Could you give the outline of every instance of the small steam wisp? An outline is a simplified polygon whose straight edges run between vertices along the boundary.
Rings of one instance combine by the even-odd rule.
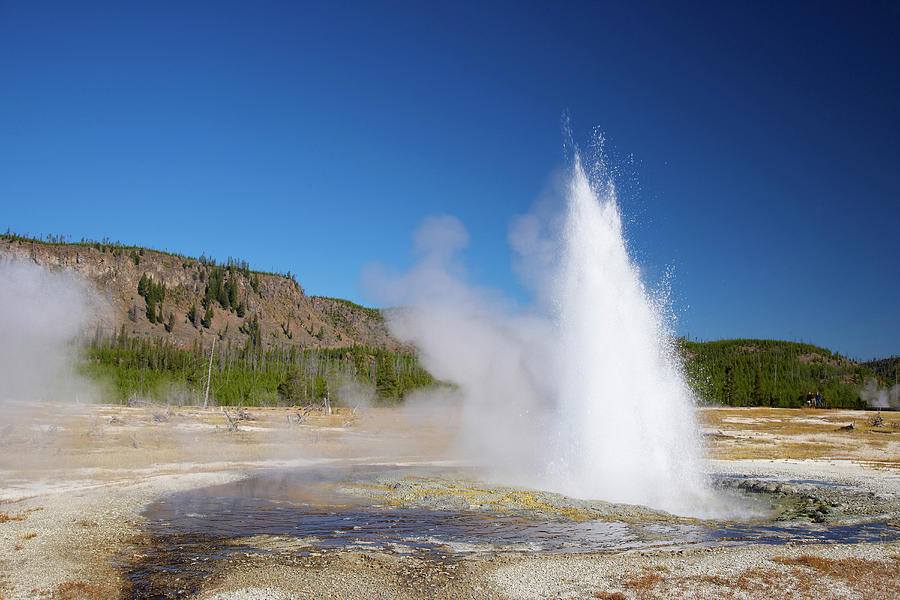
[[[578,155],[559,195],[564,201],[549,209],[545,201],[533,213],[515,219],[509,236],[521,275],[532,288],[535,301],[526,311],[516,307],[495,291],[468,285],[459,255],[469,239],[460,221],[450,216],[429,218],[414,236],[420,259],[408,273],[392,276],[375,267],[368,272],[368,281],[384,301],[410,308],[395,311],[388,321],[395,335],[417,344],[426,366],[439,378],[456,384],[455,392],[441,392],[460,405],[462,431],[461,448],[500,479],[576,496],[647,505],[685,514],[702,514],[709,495],[702,475],[702,454],[691,394],[672,349],[662,303],[652,299],[627,251],[615,190],[600,162],[589,179]]]

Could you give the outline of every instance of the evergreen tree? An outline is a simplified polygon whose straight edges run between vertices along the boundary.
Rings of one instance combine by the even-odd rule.
[[[229,296],[226,287],[222,286],[218,289],[216,298],[221,307],[227,311],[230,307]]]
[[[762,386],[762,381],[760,372],[757,370],[753,379],[753,383],[750,395],[750,400],[749,405],[758,405],[762,404],[763,397]]]
[[[283,380],[279,384],[277,388],[278,393],[284,400],[289,401],[296,400],[302,398],[305,390],[305,385],[295,364],[287,372]]]
[[[735,397],[735,388],[734,375],[731,366],[725,366],[725,375],[722,398],[726,404],[733,405]]]
[[[319,375],[315,377],[314,388],[314,398],[317,400],[323,400],[328,394],[328,383],[325,377]]]
[[[250,318],[246,319],[244,324],[240,330],[245,333],[249,336],[248,342],[251,348],[259,348],[261,344],[261,334],[258,315],[255,312]]]
[[[398,395],[398,382],[391,357],[380,351],[377,361],[377,369],[375,387],[376,385],[376,391],[381,398],[390,400],[395,399]]]
[[[202,321],[202,325],[206,328],[210,328],[214,315],[214,313],[212,305],[209,305],[204,314]]]
[[[236,307],[238,303],[238,288],[236,279],[233,274],[229,279],[227,284],[228,296],[228,302],[231,307]]]

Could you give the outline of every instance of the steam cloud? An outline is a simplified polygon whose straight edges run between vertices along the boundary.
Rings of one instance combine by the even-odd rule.
[[[887,409],[900,410],[900,383],[888,388],[883,388],[878,386],[877,380],[872,378],[867,381],[866,386],[860,393],[861,399],[867,403],[867,405],[873,408],[882,408]]]
[[[533,292],[533,305],[519,308],[497,291],[468,284],[461,256],[469,237],[461,221],[449,215],[428,218],[412,236],[418,260],[407,273],[393,273],[379,264],[368,267],[362,281],[382,302],[406,308],[391,311],[388,321],[393,334],[418,346],[424,364],[437,378],[455,384],[455,390],[439,390],[437,402],[459,404],[463,451],[503,479],[575,496],[650,505],[677,512],[699,514],[698,503],[709,494],[700,473],[701,449],[691,395],[672,351],[662,305],[652,300],[627,252],[614,187],[602,168],[593,169],[600,175],[590,181],[577,155],[571,172],[530,214],[514,219],[509,235],[517,272]]]
[[[91,386],[76,374],[74,366],[75,350],[73,342],[98,306],[98,299],[80,279],[69,273],[51,271],[42,266],[17,260],[0,261],[0,338],[3,342],[0,346],[0,402],[21,404],[47,400],[91,400],[95,398]]]

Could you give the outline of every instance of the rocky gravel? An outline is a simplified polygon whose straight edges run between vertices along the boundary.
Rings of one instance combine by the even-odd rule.
[[[347,599],[396,598],[606,598],[612,600],[643,598],[895,598],[900,574],[900,546],[897,542],[748,545],[736,547],[704,547],[696,543],[602,553],[556,554],[515,551],[495,552],[489,545],[461,544],[430,551],[403,549],[317,549],[316,539],[262,535],[233,540],[243,551],[229,554],[191,593],[202,600],[317,598]],[[130,567],[140,562],[149,542],[144,507],[169,494],[231,482],[246,476],[248,468],[287,467],[281,460],[264,461],[265,440],[284,446],[284,433],[254,432],[206,456],[202,451],[227,434],[214,430],[204,434],[192,432],[177,449],[154,443],[149,431],[173,430],[178,423],[147,423],[139,430],[141,444],[122,446],[109,424],[107,437],[79,437],[78,454],[53,445],[5,447],[0,473],[0,599],[105,599],[138,597],[126,579]],[[842,459],[721,460],[708,462],[716,486],[726,493],[765,500],[771,511],[757,518],[760,522],[811,528],[880,520],[900,527],[900,471],[890,461]],[[396,508],[511,514],[525,519],[582,522],[594,519],[635,524],[682,523],[691,521],[642,507],[574,499],[560,495],[486,483],[464,469],[429,470],[423,466],[417,477],[400,468],[343,481],[336,489],[368,502]],[[178,593],[180,573],[166,574],[170,597],[190,597]],[[88,413],[72,426],[72,431],[86,431],[94,416]],[[134,414],[123,409],[118,419],[141,424]],[[328,441],[327,449],[343,449],[343,438]],[[305,447],[316,448],[308,436],[300,439]],[[111,407],[102,407],[103,418],[109,420]]]

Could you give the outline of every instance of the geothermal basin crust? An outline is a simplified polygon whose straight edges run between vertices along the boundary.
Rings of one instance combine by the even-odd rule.
[[[453,434],[444,423],[411,421],[398,409],[312,414],[300,424],[293,409],[246,409],[252,420],[237,421],[236,431],[219,409],[45,405],[20,413],[0,438],[0,598],[97,598],[162,597],[237,598],[544,598],[769,597],[780,593],[799,598],[891,598],[900,579],[900,548],[893,533],[900,517],[900,432],[892,425],[900,419],[886,412],[882,428],[870,427],[870,413],[850,411],[751,409],[705,409],[700,412],[716,488],[770,509],[743,524],[802,531],[801,543],[754,541],[704,543],[672,535],[692,532],[698,522],[645,507],[581,500],[493,481],[452,459]],[[253,527],[218,540],[196,539],[189,557],[162,547],[166,539],[152,508],[265,477],[314,469],[343,469],[354,468],[316,486],[335,506],[313,507],[327,512],[369,510],[359,527],[384,514],[455,515],[462,526],[511,532],[511,538],[476,537],[466,542],[441,529],[430,542],[428,532],[368,545],[337,540],[337,535],[300,536],[286,532],[253,533]],[[591,526],[622,543],[602,551],[547,551],[540,536],[516,538],[520,524],[546,523],[549,534]],[[883,526],[884,538],[844,544],[840,536],[819,544],[808,533],[875,522]],[[262,507],[272,518],[309,510],[309,485],[292,500]],[[177,565],[171,572],[153,566]]]

